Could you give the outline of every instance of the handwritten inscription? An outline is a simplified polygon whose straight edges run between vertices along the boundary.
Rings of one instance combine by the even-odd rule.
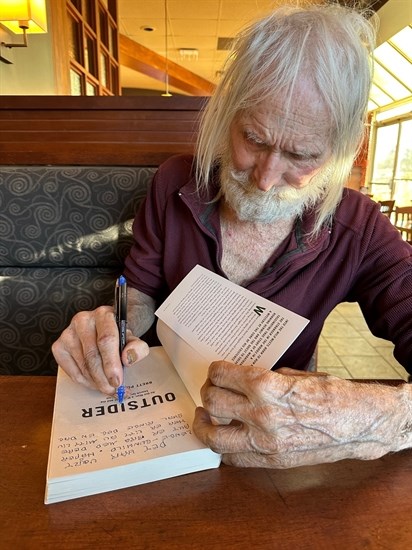
[[[57,448],[60,462],[64,465],[64,469],[76,469],[93,465],[96,467],[100,462],[109,463],[113,466],[122,461],[125,457],[136,456],[136,460],[143,455],[157,454],[156,452],[167,447],[173,441],[192,435],[191,426],[182,413],[177,413],[169,416],[163,416],[156,420],[148,420],[129,424],[124,431],[116,428],[88,433],[80,435],[68,435],[59,438]]]

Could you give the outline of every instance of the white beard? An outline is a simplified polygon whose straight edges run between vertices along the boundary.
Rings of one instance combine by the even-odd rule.
[[[267,191],[259,190],[250,178],[250,171],[239,171],[234,169],[230,162],[223,160],[221,166],[221,192],[227,203],[235,212],[239,220],[258,223],[272,223],[279,220],[292,219],[302,216],[304,210],[311,208],[321,199],[330,175],[330,168],[326,167],[313,176],[309,184],[302,188],[296,188],[287,185],[279,187],[273,187]]]

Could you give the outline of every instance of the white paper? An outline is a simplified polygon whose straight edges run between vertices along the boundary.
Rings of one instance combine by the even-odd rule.
[[[241,365],[254,365],[269,369],[274,365],[309,322],[307,319],[252,292],[202,267],[197,265],[183,280],[157,310],[156,315],[209,363],[215,360],[225,360]]]

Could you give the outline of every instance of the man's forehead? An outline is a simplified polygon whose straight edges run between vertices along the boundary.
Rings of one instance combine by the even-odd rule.
[[[298,130],[300,128],[314,128],[328,132],[331,127],[331,120],[326,110],[314,108],[314,105],[308,106],[303,103],[292,105],[282,105],[277,102],[266,102],[248,109],[239,112],[235,119],[238,122],[253,130],[259,131],[259,129],[269,131],[282,128],[286,129],[289,128]]]
[[[332,121],[327,108],[321,95],[314,86],[304,80],[294,88],[292,95],[277,93],[270,97],[264,99],[256,98],[255,103],[251,105],[246,109],[239,111],[236,118],[246,123],[256,121],[276,124],[277,126],[279,123],[288,124],[288,121],[299,123],[318,123],[322,125],[330,126]]]

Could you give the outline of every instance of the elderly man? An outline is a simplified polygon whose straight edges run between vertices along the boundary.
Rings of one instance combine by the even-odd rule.
[[[221,362],[212,363],[202,392],[203,408],[198,408],[193,428],[200,439],[222,455],[225,463],[242,466],[289,467],[350,458],[369,459],[412,446],[412,387],[406,384],[397,388],[357,383],[326,375],[306,372],[326,316],[341,301],[358,301],[374,335],[394,341],[396,358],[412,373],[412,251],[371,200],[357,192],[343,189],[362,138],[370,84],[369,54],[373,50],[374,30],[367,18],[343,6],[314,6],[305,8],[282,7],[241,33],[232,59],[217,90],[204,111],[195,158],[184,156],[171,158],[160,167],[144,205],[134,223],[135,241],[124,270],[130,286],[129,339],[122,355],[123,363],[138,369],[138,361],[149,352],[146,343],[139,338],[153,325],[155,308],[197,263],[310,319],[309,325],[271,371]],[[57,361],[74,380],[112,395],[121,381],[121,363],[118,353],[118,336],[112,308],[106,305],[94,311],[78,313],[52,348]]]

